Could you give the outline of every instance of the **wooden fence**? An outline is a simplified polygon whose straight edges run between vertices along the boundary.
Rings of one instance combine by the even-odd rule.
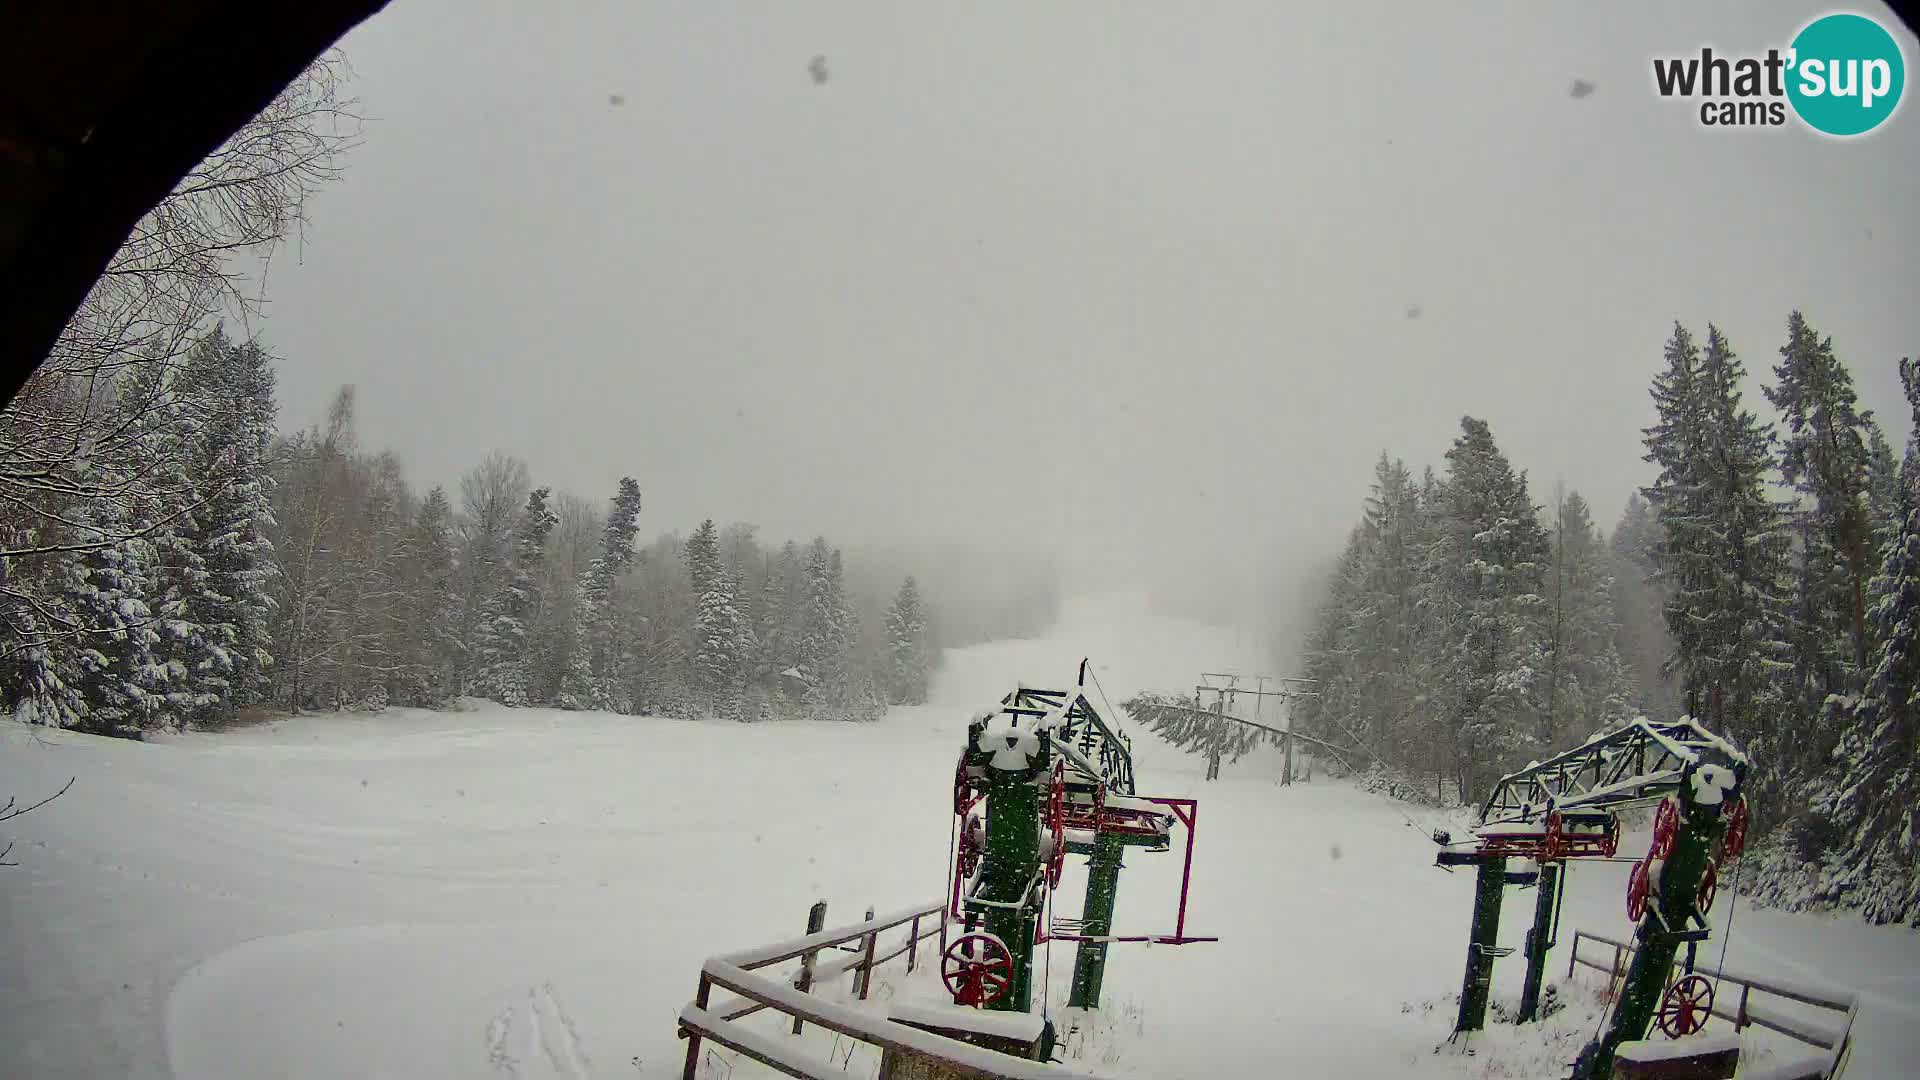
[[[1736,1032],[1750,1025],[1769,1029],[1825,1052],[1806,1071],[1780,1070],[1779,1076],[1838,1077],[1845,1066],[1851,1050],[1851,1032],[1859,1007],[1857,994],[1789,986],[1778,980],[1754,977],[1729,969],[1700,965],[1693,971],[1724,986],[1730,984],[1740,989],[1737,1005],[1729,1010],[1722,992],[1717,990],[1710,1014],[1733,1023]],[[1608,973],[1611,993],[1625,974],[1633,949],[1632,944],[1589,932],[1575,930],[1569,952],[1569,978],[1578,964]],[[1831,1024],[1780,1009],[1773,997],[1840,1014],[1837,1022]],[[1580,954],[1582,941],[1610,948],[1611,955],[1602,961]]]
[[[946,905],[938,902],[837,928],[817,930],[797,939],[708,959],[702,968],[695,997],[679,1014],[680,1035],[688,1040],[682,1080],[695,1080],[702,1040],[710,1040],[801,1080],[846,1080],[843,1069],[770,1032],[741,1025],[741,1018],[768,1008],[795,1018],[794,1032],[809,1022],[868,1044],[939,1060],[952,1074],[988,1080],[1091,1080],[1085,1073],[997,1053],[892,1021],[870,1011],[812,997],[807,990],[816,982],[854,971],[857,996],[866,999],[875,967],[904,955],[910,972],[918,965],[920,942],[942,932]],[[770,977],[763,969],[798,958],[802,966],[793,978]],[[906,925],[902,942],[881,953],[879,935]],[[738,996],[718,1005],[709,1002],[714,985]],[[846,954],[822,961],[821,953],[838,951]],[[810,930],[820,924],[810,917]]]

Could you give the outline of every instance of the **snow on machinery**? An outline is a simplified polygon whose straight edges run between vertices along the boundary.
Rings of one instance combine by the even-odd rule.
[[[1193,799],[1145,797],[1136,794],[1130,740],[1112,727],[1086,697],[1087,661],[1082,661],[1076,686],[1068,691],[1019,687],[970,722],[967,742],[956,767],[954,794],[955,827],[950,856],[949,914],[965,931],[942,943],[942,978],[957,1004],[999,1011],[1031,1011],[1036,948],[1056,940],[1077,942],[1069,1007],[1097,1008],[1108,946],[1122,941],[1179,944],[1218,940],[1185,934],[1185,917],[1198,806]],[[1171,934],[1114,935],[1111,924],[1123,851],[1130,846],[1157,853],[1171,850],[1174,825],[1186,828],[1185,859],[1175,928]],[[1051,900],[1069,853],[1089,856],[1088,888],[1079,919],[1053,917]]]
[[[1719,865],[1742,852],[1749,819],[1742,789],[1749,763],[1743,752],[1686,717],[1658,724],[1643,718],[1498,780],[1481,811],[1471,851],[1441,851],[1438,866],[1477,866],[1476,897],[1455,1036],[1484,1027],[1493,961],[1513,950],[1497,948],[1498,911],[1506,884],[1537,883],[1535,920],[1526,938],[1527,970],[1518,1020],[1535,1019],[1547,952],[1557,932],[1557,879],[1570,860],[1616,857],[1620,837],[1619,810],[1650,805],[1657,806],[1649,852],[1634,864],[1626,896],[1627,913],[1636,926],[1634,954],[1614,1005],[1611,1026],[1581,1052],[1576,1077],[1605,1077],[1620,1043],[1644,1038],[1653,1021],[1672,1039],[1699,1031],[1711,1008],[1712,986],[1692,971],[1695,949],[1712,932],[1707,918],[1717,886]],[[1670,981],[1680,945],[1687,945],[1686,978]],[[1533,860],[1538,870],[1507,871],[1508,858]]]

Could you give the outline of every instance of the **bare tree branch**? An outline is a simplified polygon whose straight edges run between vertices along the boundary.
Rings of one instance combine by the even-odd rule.
[[[33,804],[23,807],[17,807],[15,798],[9,798],[5,806],[0,806],[0,823],[7,822],[45,806],[66,793],[78,778],[73,777],[55,793]]]

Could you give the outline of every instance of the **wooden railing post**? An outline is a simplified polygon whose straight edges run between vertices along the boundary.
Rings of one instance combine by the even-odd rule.
[[[919,939],[918,929],[921,916],[915,916],[911,922],[910,935],[907,952],[907,969],[910,974],[915,970],[917,943]]]
[[[864,957],[859,969],[858,988],[858,998],[865,1001],[868,997],[873,971],[877,934],[876,930],[869,930],[864,939]],[[875,915],[875,908],[869,907],[864,921],[871,922]]]
[[[688,1030],[688,1045],[683,1070],[683,1080],[695,1080],[702,1037],[697,1031]],[[707,1008],[710,996],[711,982],[703,967],[696,994],[695,1005],[702,1010]]]
[[[812,905],[808,916],[806,933],[810,936],[824,930],[827,908],[827,901],[823,899]],[[802,958],[802,964],[796,986],[803,993],[810,992],[813,980],[812,974],[817,954],[817,949],[806,953]],[[802,1032],[803,1021],[800,1017],[795,1016],[792,1027],[792,1034],[798,1035]]]

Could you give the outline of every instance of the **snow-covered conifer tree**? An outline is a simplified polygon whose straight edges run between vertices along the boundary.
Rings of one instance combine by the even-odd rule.
[[[530,628],[543,609],[542,580],[547,541],[559,518],[548,507],[549,487],[534,488],[515,525],[506,579],[501,589],[487,605],[475,635],[476,676],[475,685],[479,692],[506,705],[526,705],[534,695],[534,676],[531,665]]]
[[[885,620],[890,678],[889,697],[893,704],[917,704],[925,702],[932,661],[929,648],[927,618],[920,592],[915,577],[907,576],[887,612]]]
[[[617,709],[626,693],[618,683],[620,661],[619,638],[615,631],[612,602],[615,584],[635,559],[634,541],[642,497],[636,479],[623,477],[605,522],[598,554],[582,575],[576,605],[577,630],[575,649],[563,677],[558,703],[568,709]]]

